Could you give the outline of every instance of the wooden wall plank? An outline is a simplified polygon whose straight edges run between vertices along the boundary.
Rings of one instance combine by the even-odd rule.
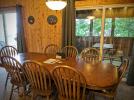
[[[125,4],[134,3],[134,0],[83,0],[79,1],[76,1],[76,8],[86,7],[100,5],[105,5],[118,4]]]
[[[16,6],[14,5],[19,4],[23,6],[23,13],[24,29],[26,41],[27,47],[29,52],[42,52],[44,47],[49,44],[53,43],[58,45],[61,46],[61,28],[62,22],[61,18],[62,14],[62,11],[53,11],[47,8],[44,0],[1,0],[0,3],[0,7]],[[58,17],[58,21],[56,25],[49,25],[47,22],[47,17],[50,15],[54,15]],[[35,20],[35,23],[31,25],[28,22],[28,16],[34,16]]]

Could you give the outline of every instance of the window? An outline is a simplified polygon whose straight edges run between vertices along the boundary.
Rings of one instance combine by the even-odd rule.
[[[3,21],[3,17],[1,13],[0,16],[0,41],[4,41],[5,43],[5,37],[4,30]]]
[[[88,19],[76,19],[76,36],[89,36],[90,22]]]
[[[105,21],[104,36],[107,37],[113,36],[118,37],[134,37],[134,17],[133,13],[134,11],[134,7],[118,7],[116,8],[106,8],[105,15]],[[87,10],[80,10],[76,11],[76,36],[85,36],[83,37],[92,36],[100,36],[101,32],[101,28],[102,13],[102,9],[91,9]],[[93,16],[96,18],[89,21],[88,16]]]
[[[0,15],[0,41],[6,42],[5,43],[5,44],[13,46],[17,48],[17,39],[16,41],[17,35],[17,25],[15,24],[17,24],[16,20],[17,22],[16,17],[16,11],[9,11],[11,12],[6,11],[5,12],[1,12]]]
[[[101,33],[101,18],[97,18],[93,20],[93,34],[91,35],[95,36],[99,36]]]
[[[114,36],[117,37],[134,37],[134,17],[130,17],[132,18],[116,18],[115,21],[115,27]]]
[[[112,33],[111,34],[112,30],[112,18],[105,18],[105,29],[104,36],[106,37],[110,37]]]
[[[75,40],[75,44],[79,52],[80,52],[85,48],[92,47],[95,43],[99,43],[100,41],[101,36],[101,32],[105,31],[104,32],[104,43],[114,43],[114,46],[117,48],[122,49],[122,47],[127,56],[128,55],[126,52],[127,50],[130,54],[129,48],[126,46],[124,46],[123,40],[128,39],[134,38],[134,5],[123,5],[118,6],[108,5],[109,6],[105,6],[99,7],[101,6],[94,7],[90,7],[86,9],[84,8],[82,11],[82,7],[80,10],[76,10],[76,29],[75,33],[76,37]],[[126,44],[127,44],[131,45],[130,44],[127,40]],[[102,20],[105,20],[103,24],[102,24]],[[126,37],[130,37],[131,38],[126,38]],[[101,16],[104,15],[103,17]],[[103,25],[104,23],[104,26],[101,25]],[[123,44],[120,44],[121,43]]]
[[[5,16],[5,22],[6,30],[7,40],[7,44],[12,45],[16,47],[17,47],[17,45],[16,42],[17,44],[16,37],[17,39],[17,35],[16,32],[17,34],[16,21],[16,13],[6,13]]]

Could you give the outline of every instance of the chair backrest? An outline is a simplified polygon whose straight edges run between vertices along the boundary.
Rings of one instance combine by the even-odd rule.
[[[85,96],[86,82],[85,77],[78,71],[68,66],[60,65],[62,66],[58,66],[52,71],[52,75],[54,79],[54,83],[55,82],[59,95],[59,98],[61,98],[61,100],[63,99],[64,100],[64,99],[67,100],[85,100]]]
[[[9,73],[11,75],[11,79],[16,82],[21,83],[22,83],[25,77],[22,77],[23,74],[21,69],[22,67],[22,65],[14,58],[10,56],[2,56],[1,59],[2,63],[5,67],[6,69]],[[23,79],[22,80],[22,78],[23,78]]]
[[[120,68],[119,69],[118,73],[119,75],[119,82],[120,82],[124,75],[128,67],[129,61],[128,59],[125,59],[122,64]]]
[[[15,57],[13,56],[17,55],[17,53],[18,53],[16,48],[12,46],[7,46],[3,47],[0,51],[0,55],[1,57],[4,56],[8,56]]]
[[[32,89],[36,89],[44,91],[47,90],[51,89],[51,79],[49,71],[47,69],[43,68],[45,67],[40,63],[36,61],[28,60],[24,62],[23,67],[23,72],[24,72],[26,77],[32,86]]]
[[[47,46],[46,46],[44,50],[44,53],[47,55],[56,56],[56,53],[60,51],[59,45],[58,47],[56,44],[51,44]]]
[[[74,58],[78,55],[78,51],[76,47],[72,46],[64,46],[66,47],[62,48],[62,51],[65,55],[65,57],[70,57]]]
[[[81,58],[85,61],[89,63],[94,63],[99,62],[99,51],[97,49],[93,48],[85,48],[81,53]]]
[[[115,92],[116,91],[118,86],[122,79],[128,67],[129,62],[128,59],[125,59],[122,64],[118,71],[118,78],[119,76],[117,84],[112,88],[112,91]]]

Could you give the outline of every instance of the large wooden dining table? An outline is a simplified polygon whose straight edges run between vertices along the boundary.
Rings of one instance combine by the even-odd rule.
[[[78,58],[74,59],[70,58],[64,59],[60,59],[60,64],[59,62],[52,64],[43,63],[44,61],[45,61],[51,58],[56,58],[54,57],[50,57],[40,53],[19,53],[16,57],[16,59],[20,61],[21,64],[22,62],[22,65],[25,60],[35,60],[41,62],[45,68],[47,68],[51,73],[52,71],[56,66],[61,65],[65,65],[70,66],[76,69],[81,72],[84,76],[86,80],[87,84],[87,88],[91,89],[95,89],[97,90],[110,88],[115,85],[117,84],[118,80],[118,69],[111,64],[109,63],[105,63],[101,62],[93,64],[87,63],[82,60],[83,59]]]

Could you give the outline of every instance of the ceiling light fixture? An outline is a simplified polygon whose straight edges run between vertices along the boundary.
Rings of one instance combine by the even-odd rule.
[[[67,6],[67,1],[65,0],[46,0],[46,4],[49,9],[54,10],[63,10],[61,9],[65,8],[66,4]]]
[[[91,20],[95,19],[95,16],[87,16],[88,19]]]

